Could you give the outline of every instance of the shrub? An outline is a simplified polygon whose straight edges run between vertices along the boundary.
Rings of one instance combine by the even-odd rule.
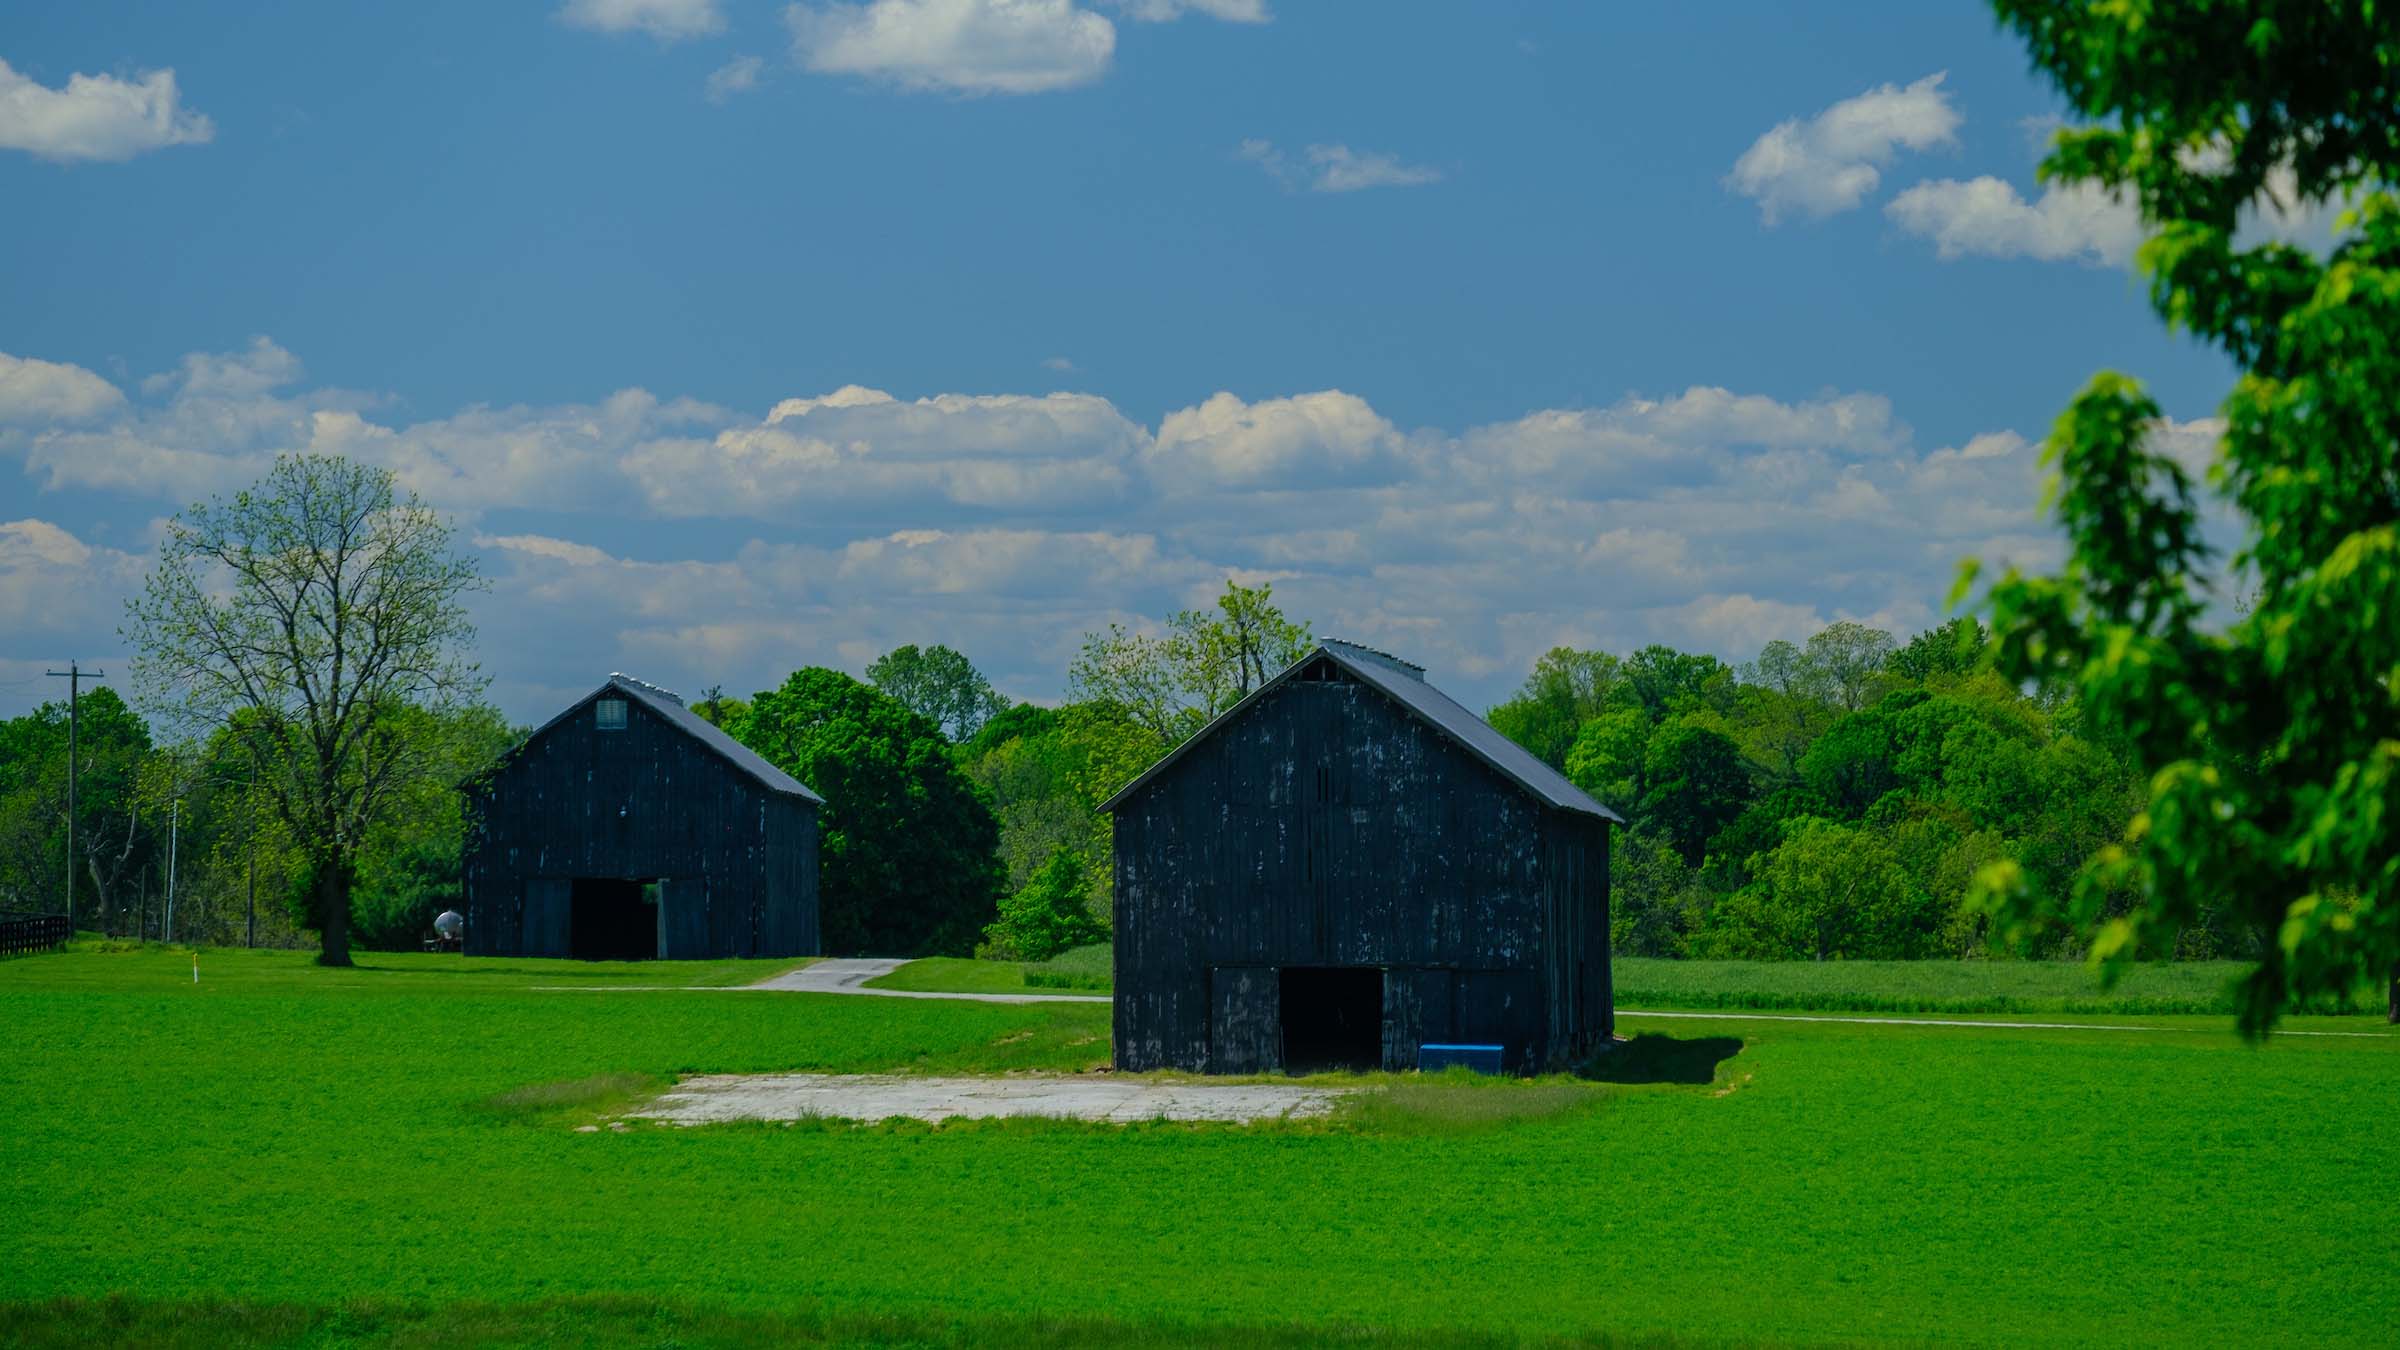
[[[1082,857],[1072,849],[1061,845],[1026,885],[1000,903],[998,919],[985,930],[990,952],[1009,959],[1043,961],[1069,948],[1107,939],[1109,930],[1091,914],[1089,876]]]

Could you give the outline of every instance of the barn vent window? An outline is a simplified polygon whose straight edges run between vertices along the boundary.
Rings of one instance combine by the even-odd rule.
[[[612,731],[625,729],[627,722],[627,703],[621,699],[601,699],[596,704],[596,726],[599,730]]]

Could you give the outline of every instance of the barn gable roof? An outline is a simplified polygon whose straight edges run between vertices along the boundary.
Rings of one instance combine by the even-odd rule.
[[[1576,787],[1565,776],[1494,729],[1481,718],[1424,680],[1423,668],[1374,649],[1333,639],[1321,639],[1314,649],[1191,736],[1101,805],[1100,809],[1112,811],[1251,704],[1275,690],[1318,657],[1326,658],[1351,676],[1377,690],[1549,806],[1618,823],[1624,819]]]
[[[617,693],[636,701],[671,725],[703,744],[728,764],[769,791],[797,796],[820,806],[824,800],[804,784],[686,707],[679,696],[665,689],[621,673],[612,673],[607,682],[557,715],[527,738],[527,744],[607,694]]]

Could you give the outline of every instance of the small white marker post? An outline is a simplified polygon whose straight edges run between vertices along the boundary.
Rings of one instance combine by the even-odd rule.
[[[200,983],[200,978],[197,962],[197,955],[196,951],[192,955],[192,973],[193,983]]]

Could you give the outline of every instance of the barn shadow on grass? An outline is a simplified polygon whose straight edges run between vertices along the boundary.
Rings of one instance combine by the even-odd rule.
[[[1710,1085],[1718,1065],[1740,1053],[1744,1044],[1740,1038],[1723,1036],[1679,1037],[1655,1033],[1643,1033],[1618,1044],[1583,1067],[1577,1075],[1591,1081],[1624,1084],[1656,1084]]]

